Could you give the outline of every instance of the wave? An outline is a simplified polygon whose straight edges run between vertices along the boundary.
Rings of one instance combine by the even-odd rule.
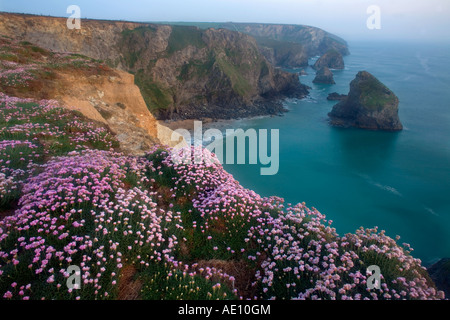
[[[425,210],[435,216],[439,216],[439,214],[438,214],[432,209],[428,207],[425,207]]]
[[[403,197],[403,195],[395,188],[391,186],[380,183],[373,180],[370,176],[363,174],[356,174],[365,180],[368,183],[380,189],[381,190],[385,191],[400,197]]]
[[[420,64],[425,71],[426,73],[431,75],[429,64],[428,65],[429,59],[427,58],[423,58],[419,52],[416,54],[416,58],[419,60]]]

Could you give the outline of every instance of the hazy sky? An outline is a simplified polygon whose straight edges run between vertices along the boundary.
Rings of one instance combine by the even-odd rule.
[[[369,40],[378,38],[399,39],[440,40],[450,41],[450,0],[68,0],[0,0],[0,11],[40,14],[59,16],[69,16],[66,12],[67,7],[74,4],[80,7],[82,17],[94,18],[145,21],[220,21],[306,24],[319,27],[348,39],[356,38]],[[377,5],[381,11],[381,30],[369,30],[365,24],[369,16],[366,9],[371,5]]]

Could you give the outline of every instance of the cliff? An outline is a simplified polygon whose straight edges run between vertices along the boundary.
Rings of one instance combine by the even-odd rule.
[[[259,49],[266,59],[276,66],[288,68],[298,68],[307,66],[309,58],[323,54],[330,50],[335,50],[339,52],[343,55],[349,55],[347,43],[342,39],[319,28],[302,25],[276,24],[250,23],[235,23],[231,22],[221,23],[208,23],[180,22],[175,25],[184,25],[195,26],[205,29],[211,28],[238,31],[250,35],[256,39]]]
[[[123,151],[132,154],[142,154],[155,144],[160,143],[174,146],[170,139],[159,139],[160,136],[167,137],[166,129],[159,125],[148,109],[138,87],[134,83],[134,76],[121,70],[113,69],[98,61],[78,54],[59,53],[47,50],[27,42],[17,42],[5,36],[0,36],[0,42],[2,50],[0,56],[0,91],[6,94],[21,98],[29,98],[37,100],[46,99],[56,100],[66,108],[79,111],[88,118],[105,125],[115,134]]]
[[[398,116],[398,107],[399,101],[396,95],[371,74],[365,71],[360,71],[350,85],[350,90],[348,96],[342,101],[335,105],[329,115],[331,120],[331,124],[346,127],[351,126],[366,129],[395,131],[402,130],[402,125]]]
[[[238,31],[246,33],[256,37],[266,38],[286,42],[301,44],[309,57],[319,55],[333,49],[344,55],[348,55],[349,53],[348,46],[344,40],[319,28],[302,25],[267,24],[249,23],[233,23],[230,27],[235,27]]]
[[[0,34],[6,34],[18,39],[25,40],[50,50],[83,54],[92,58],[105,61],[109,66],[134,73],[136,84],[140,89],[149,110],[159,119],[189,119],[206,117],[220,119],[225,119],[267,114],[277,114],[285,110],[279,100],[286,97],[304,97],[308,92],[306,86],[301,85],[297,76],[274,68],[262,55],[254,38],[239,32],[227,30],[202,30],[192,27],[171,26],[115,21],[83,20],[81,30],[69,30],[66,26],[66,19],[36,16],[0,13]]]
[[[255,37],[260,51],[269,62],[274,65],[278,67],[291,68],[297,68],[304,67],[308,66],[308,61],[310,57],[307,52],[305,48],[302,44],[298,43],[289,42],[276,40],[268,38],[262,37]]]
[[[313,66],[314,69],[318,70],[324,67],[326,67],[332,69],[344,69],[344,61],[342,55],[339,51],[335,50],[329,50],[318,59]]]
[[[122,33],[123,37],[119,46],[124,55],[125,65],[136,74],[136,79],[152,112],[160,119],[222,118],[226,119],[266,114],[277,114],[283,111],[281,104],[277,103],[282,97],[304,97],[308,92],[306,87],[301,85],[296,75],[276,69],[260,54],[255,40],[248,35],[223,29],[219,30],[201,30],[194,27],[166,26],[147,26]],[[161,38],[158,34],[158,27],[170,30],[166,40],[167,44],[162,52],[152,52],[152,48],[145,44],[157,42]]]

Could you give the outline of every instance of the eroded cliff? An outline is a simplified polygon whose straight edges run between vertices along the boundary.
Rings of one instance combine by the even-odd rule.
[[[174,146],[176,142],[171,142],[167,130],[160,125],[149,111],[143,99],[139,89],[134,83],[134,76],[124,71],[111,68],[91,58],[77,54],[59,53],[47,50],[27,42],[18,42],[6,36],[0,36],[0,92],[22,98],[31,98],[37,100],[46,99],[57,100],[61,106],[78,111],[88,118],[105,125],[115,134],[122,150],[131,154],[144,154],[154,143],[161,143]]]
[[[66,19],[59,18],[0,13],[0,33],[31,42],[50,50],[78,53],[104,61],[110,66],[134,73],[136,83],[140,89],[149,110],[158,118],[164,119],[223,118],[232,118],[266,114],[277,114],[284,110],[279,100],[286,97],[304,97],[308,92],[306,86],[301,85],[297,76],[274,68],[260,52],[255,39],[245,34],[228,30],[201,30],[193,27],[170,26],[116,21],[82,20],[81,30],[69,30],[66,25]]]

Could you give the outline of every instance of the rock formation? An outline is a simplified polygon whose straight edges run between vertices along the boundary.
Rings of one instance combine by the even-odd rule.
[[[348,55],[349,53],[346,42],[342,39],[319,28],[302,25],[265,24],[257,23],[227,23],[223,24],[220,24],[220,27],[227,28],[245,33],[255,37],[259,43],[261,39],[267,40],[268,39],[275,40],[287,43],[292,43],[301,44],[304,49],[306,56],[311,57],[323,54],[329,50],[335,50],[339,52],[343,55]]]
[[[287,68],[295,68],[304,67],[308,66],[308,61],[309,57],[305,49],[301,44],[274,40],[270,39],[262,38],[256,38],[257,43],[260,51],[269,62],[275,66]]]
[[[327,97],[327,100],[332,101],[341,101],[347,98],[347,95],[336,93],[338,92],[332,92],[334,93],[330,93]]]
[[[328,67],[324,66],[326,67],[321,67],[316,73],[315,80],[314,78],[313,83],[320,84],[335,84],[334,77],[333,79],[333,74]]]
[[[440,260],[434,264],[427,270],[430,276],[436,285],[438,289],[443,291],[448,298],[450,295],[450,258],[445,258]]]
[[[305,69],[301,69],[299,73],[300,76],[304,76],[308,75],[308,74]]]
[[[274,68],[261,53],[255,39],[249,35],[225,29],[216,30],[212,29],[203,30],[193,27],[173,26],[116,21],[82,20],[82,29],[69,30],[66,26],[66,19],[18,14],[0,13],[0,33],[36,44],[47,49],[62,52],[78,53],[104,61],[110,66],[135,74],[135,82],[141,92],[148,108],[158,119],[191,119],[207,117],[217,119],[226,119],[259,115],[278,114],[284,110],[280,100],[287,97],[303,97],[308,93],[307,87],[301,84],[297,75]]]
[[[335,105],[329,115],[332,124],[334,125],[347,127],[351,126],[365,129],[378,130],[386,130],[393,131],[402,130],[402,125],[398,116],[398,105],[399,101],[396,95],[371,74],[365,71],[362,71],[357,74],[355,79],[350,84],[350,90],[348,96],[342,101]]]
[[[172,131],[157,123],[155,118],[148,109],[138,87],[134,83],[134,76],[124,71],[111,68],[90,58],[76,54],[63,54],[49,51],[26,42],[19,42],[0,36],[0,44],[3,50],[19,62],[10,62],[6,64],[11,74],[23,74],[25,79],[30,79],[22,84],[0,81],[0,92],[22,98],[57,100],[63,107],[81,112],[85,117],[108,126],[115,135],[120,144],[121,149],[129,154],[142,155],[153,145],[159,143],[171,146],[175,146],[179,142],[170,140]],[[0,59],[0,68],[6,63]]]
[[[342,54],[336,50],[329,50],[318,59],[315,63],[313,67],[314,69],[318,70],[323,67],[327,67],[331,69],[344,69],[344,62]]]
[[[200,28],[205,28],[226,29],[241,32],[250,35],[255,38],[262,54],[263,54],[270,63],[276,66],[288,68],[298,68],[308,66],[308,59],[317,55],[321,55],[330,50],[336,50],[343,55],[349,55],[347,43],[342,39],[319,28],[309,26],[301,25],[271,24],[251,23],[237,23],[229,22],[227,23],[193,23]],[[184,25],[181,22],[176,25]]]

